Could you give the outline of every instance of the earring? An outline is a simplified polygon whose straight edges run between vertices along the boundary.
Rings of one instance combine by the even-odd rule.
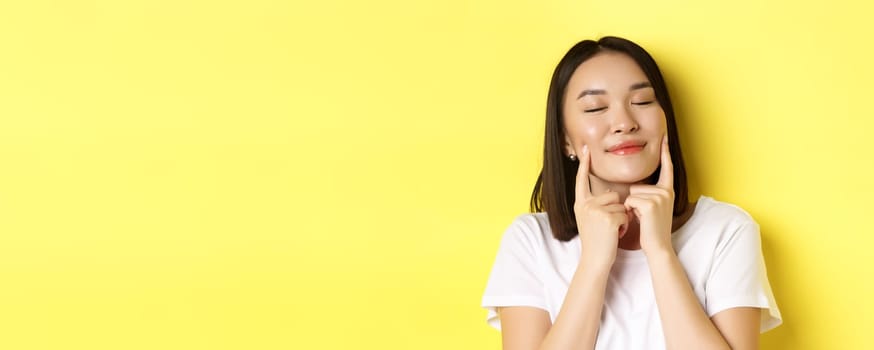
[[[572,154],[570,155],[569,156],[570,160],[573,162],[577,161],[577,159],[576,155]]]

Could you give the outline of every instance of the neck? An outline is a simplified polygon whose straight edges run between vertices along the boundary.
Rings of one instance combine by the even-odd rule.
[[[630,187],[634,183],[617,183],[609,182],[592,175],[589,176],[592,195],[599,195],[608,191],[618,193],[620,197],[620,202],[624,202],[628,196],[630,191]],[[637,183],[643,183],[642,181]]]
[[[620,203],[624,203],[629,194],[631,185],[642,184],[646,183],[642,181],[635,183],[617,183],[609,182],[592,175],[589,176],[591,191],[592,195],[599,195],[608,191],[619,193]],[[639,222],[632,220],[629,224],[627,234],[620,240],[619,247],[628,250],[640,249],[639,240]],[[672,225],[671,230],[672,232],[680,228],[693,214],[697,202],[691,202],[684,212],[676,216],[672,216]]]

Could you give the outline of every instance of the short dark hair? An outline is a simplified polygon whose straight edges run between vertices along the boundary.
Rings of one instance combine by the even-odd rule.
[[[543,165],[534,187],[530,202],[530,212],[546,212],[554,238],[563,241],[569,241],[579,234],[573,209],[575,198],[575,181],[578,165],[565,156],[563,151],[565,139],[563,108],[567,85],[573,73],[585,61],[602,52],[616,52],[624,54],[633,59],[646,75],[655,92],[656,99],[665,113],[670,152],[674,168],[674,189],[675,195],[673,213],[675,218],[685,212],[689,204],[686,172],[681,151],[674,112],[663,77],[655,61],[642,47],[627,39],[611,36],[606,36],[596,41],[586,40],[579,42],[568,51],[558,64],[553,73],[548,91],[543,161]],[[645,181],[652,184],[657,179],[661,166]]]

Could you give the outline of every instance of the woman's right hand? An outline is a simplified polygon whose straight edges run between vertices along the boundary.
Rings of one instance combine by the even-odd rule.
[[[606,192],[599,195],[592,195],[589,179],[590,169],[590,154],[587,146],[583,146],[579,162],[579,167],[576,178],[574,211],[582,249],[580,262],[589,266],[609,269],[615,260],[619,238],[628,225],[628,218],[625,205],[621,203],[619,194],[615,192]]]

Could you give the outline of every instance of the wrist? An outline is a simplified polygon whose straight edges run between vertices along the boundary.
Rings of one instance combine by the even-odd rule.
[[[677,256],[676,253],[671,244],[666,244],[661,246],[648,249],[642,249],[644,253],[648,260],[660,260],[673,258]]]
[[[612,268],[612,264],[606,264],[602,262],[590,262],[581,260],[576,269],[573,279],[578,280],[582,280],[583,285],[595,286],[602,285],[606,285],[607,280],[609,279],[609,275]]]
[[[590,252],[583,251],[577,267],[579,269],[585,269],[592,272],[610,273],[609,272],[615,260],[615,255],[611,256],[606,254],[594,254]]]

